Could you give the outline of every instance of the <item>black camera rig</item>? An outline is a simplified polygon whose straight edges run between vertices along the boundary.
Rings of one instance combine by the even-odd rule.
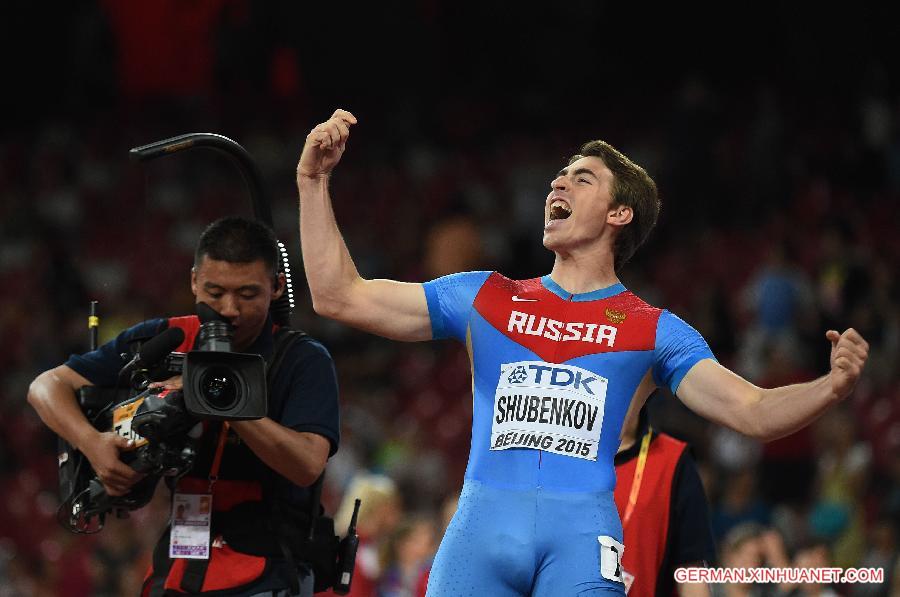
[[[119,373],[120,386],[115,388],[83,387],[79,393],[79,403],[91,423],[100,431],[111,431],[132,441],[134,447],[121,453],[122,461],[146,476],[124,496],[109,496],[81,455],[66,444],[60,452],[60,478],[63,503],[60,510],[60,522],[75,533],[88,533],[101,529],[108,511],[121,516],[148,503],[161,477],[178,478],[192,469],[197,449],[197,440],[202,432],[201,421],[246,420],[262,418],[267,414],[267,388],[265,363],[261,355],[231,352],[232,327],[207,305],[200,303],[197,308],[201,323],[197,338],[197,349],[186,352],[172,352],[184,342],[183,330],[171,326],[145,343]],[[183,390],[163,390],[147,388],[151,381],[159,381],[182,374]]]

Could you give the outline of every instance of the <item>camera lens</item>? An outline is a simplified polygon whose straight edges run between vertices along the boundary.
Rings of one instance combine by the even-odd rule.
[[[232,349],[231,345],[233,334],[233,327],[226,322],[218,321],[210,321],[201,325],[198,335],[198,344],[201,350],[219,352],[230,352]]]
[[[211,407],[220,410],[225,410],[231,408],[239,398],[240,390],[239,382],[235,378],[234,373],[229,369],[223,366],[214,366],[203,372],[199,385],[200,394],[204,400],[208,402]]]

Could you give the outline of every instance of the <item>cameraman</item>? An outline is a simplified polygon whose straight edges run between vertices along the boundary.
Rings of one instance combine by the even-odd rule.
[[[154,549],[153,568],[144,585],[143,595],[213,592],[231,595],[287,595],[299,589],[300,595],[313,595],[312,566],[286,561],[292,552],[270,548],[286,557],[258,556],[237,552],[220,540],[222,521],[239,519],[242,529],[258,529],[259,541],[265,545],[279,543],[279,531],[303,524],[297,513],[307,512],[310,493],[307,488],[323,473],[328,457],[336,452],[340,437],[336,378],[332,358],[321,344],[305,335],[290,345],[270,385],[267,418],[223,424],[205,421],[193,469],[179,481],[177,491],[186,494],[212,494],[212,528],[209,560],[169,559],[169,530]],[[196,300],[210,306],[233,325],[233,351],[260,354],[269,361],[274,350],[276,329],[269,314],[270,303],[285,292],[285,275],[277,273],[279,254],[274,233],[262,224],[240,217],[226,217],[211,224],[200,236],[191,275],[191,288]],[[171,325],[200,327],[194,318],[153,319],[137,324],[93,352],[71,356],[66,363],[39,375],[30,385],[28,400],[45,423],[87,457],[109,496],[124,496],[142,477],[119,459],[120,453],[133,447],[133,443],[111,431],[101,432],[88,423],[77,402],[75,391],[84,385],[116,386],[119,372],[139,343],[153,337]],[[186,340],[177,350],[192,350],[193,334],[186,333]],[[180,377],[157,385],[180,390]],[[213,475],[214,460],[219,460],[218,475]]]

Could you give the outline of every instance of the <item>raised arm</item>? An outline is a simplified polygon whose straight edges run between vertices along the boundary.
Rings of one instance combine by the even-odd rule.
[[[304,267],[315,311],[319,314],[363,330],[393,339],[408,341],[427,340],[433,337],[423,285],[381,279],[367,280],[360,276],[336,223],[328,187],[328,178],[344,152],[350,129],[358,120],[349,112],[338,109],[327,122],[317,125],[307,137],[297,168],[297,182],[300,200],[300,235]]]
[[[868,343],[852,327],[841,334],[831,329],[825,336],[831,342],[830,373],[811,382],[769,389],[759,388],[710,359],[702,360],[692,367],[682,380],[677,392],[679,398],[691,409],[707,419],[763,441],[770,441],[792,433],[814,421],[829,407],[850,395],[858,380],[868,356]]]

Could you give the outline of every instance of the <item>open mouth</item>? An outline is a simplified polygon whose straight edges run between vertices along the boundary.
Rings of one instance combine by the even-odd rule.
[[[566,219],[571,215],[572,211],[569,205],[560,200],[555,200],[550,207],[548,221],[551,221],[561,219]]]

